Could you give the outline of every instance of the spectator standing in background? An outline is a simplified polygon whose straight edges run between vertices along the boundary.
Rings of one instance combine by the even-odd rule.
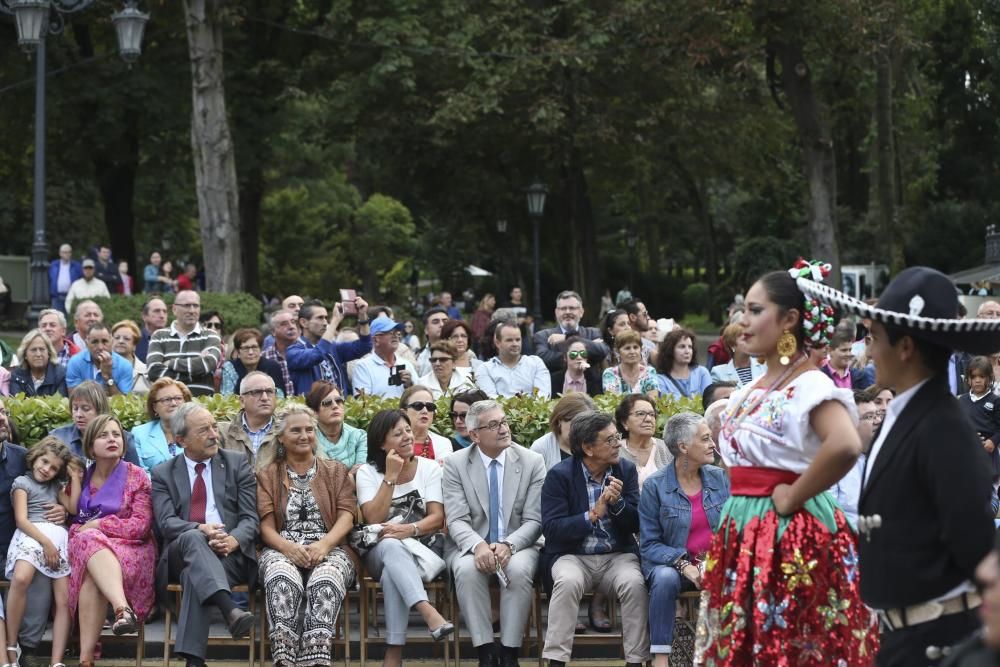
[[[166,303],[160,297],[152,297],[143,305],[141,317],[143,322],[140,340],[136,347],[135,356],[145,363],[150,339],[154,332],[167,326],[168,314]]]
[[[148,293],[159,293],[163,291],[160,276],[160,267],[162,260],[159,252],[155,251],[150,254],[150,263],[145,267],[143,272],[144,286],[144,291]]]
[[[106,245],[101,245],[98,250],[95,269],[97,278],[104,282],[109,293],[119,293],[121,288],[121,280],[117,266],[113,260],[110,247]]]
[[[74,302],[82,300],[102,297],[110,299],[110,294],[104,282],[96,278],[95,270],[96,264],[93,259],[88,258],[82,261],[83,276],[73,283],[65,297],[65,307],[67,311],[72,311]]]
[[[197,274],[197,268],[195,264],[191,263],[186,265],[185,270],[177,279],[177,288],[179,291],[186,290],[196,291],[198,287],[196,280]]]
[[[72,284],[83,275],[81,263],[72,259],[72,247],[68,244],[61,244],[59,251],[59,258],[51,262],[49,269],[49,285],[52,307],[65,314],[67,310],[65,303],[65,298]]]

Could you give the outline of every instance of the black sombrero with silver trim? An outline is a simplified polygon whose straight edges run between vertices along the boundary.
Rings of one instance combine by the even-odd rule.
[[[802,277],[797,278],[797,285],[804,294],[841,311],[848,312],[905,330],[911,336],[956,350],[985,355],[1000,351],[1000,320],[955,319],[960,308],[955,287],[947,276],[931,268],[918,266],[906,269],[893,279],[879,299],[877,305],[872,306],[828,286]]]

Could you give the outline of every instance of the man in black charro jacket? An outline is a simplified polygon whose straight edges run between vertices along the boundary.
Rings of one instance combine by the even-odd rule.
[[[991,548],[995,528],[990,507],[991,485],[989,462],[980,441],[949,389],[947,378],[948,360],[954,348],[981,354],[996,346],[1000,330],[994,323],[953,319],[959,308],[955,288],[945,275],[922,266],[900,272],[873,308],[826,288],[822,292],[814,283],[799,281],[800,288],[826,302],[872,319],[872,354],[876,368],[876,383],[897,390],[868,456],[858,510],[860,583],[863,601],[879,614],[882,638],[877,665],[909,667],[937,664],[944,648],[958,642],[979,626],[976,609],[982,602],[973,583],[975,567]]]

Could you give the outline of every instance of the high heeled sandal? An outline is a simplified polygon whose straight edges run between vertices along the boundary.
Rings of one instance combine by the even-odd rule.
[[[136,633],[138,629],[138,622],[134,612],[129,606],[124,606],[115,609],[115,620],[112,626],[112,633],[117,636]]]
[[[20,659],[22,656],[22,650],[19,643],[12,646],[7,646],[6,649],[5,659],[9,655],[10,651],[15,653],[15,662],[6,664],[10,667],[19,667]]]

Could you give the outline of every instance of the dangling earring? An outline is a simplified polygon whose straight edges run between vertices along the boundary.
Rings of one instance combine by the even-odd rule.
[[[779,361],[783,366],[787,366],[790,362],[791,358],[797,351],[797,342],[795,337],[790,331],[786,330],[777,341],[777,352],[781,355]]]
[[[276,453],[279,458],[284,458],[286,452],[284,447],[282,444],[278,444]]]

